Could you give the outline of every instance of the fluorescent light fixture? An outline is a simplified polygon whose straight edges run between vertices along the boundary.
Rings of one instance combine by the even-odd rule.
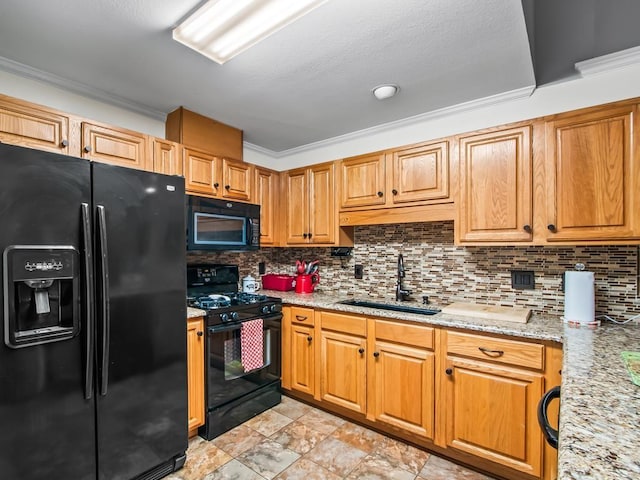
[[[328,0],[210,0],[173,30],[173,38],[218,63],[222,64],[326,2]]]

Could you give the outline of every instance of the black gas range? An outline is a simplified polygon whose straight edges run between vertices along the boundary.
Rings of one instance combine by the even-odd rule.
[[[278,404],[281,399],[281,336],[282,304],[281,299],[258,294],[238,293],[239,274],[237,265],[200,264],[187,266],[187,300],[189,305],[206,311],[206,324],[205,370],[206,384],[205,425],[199,428],[198,434],[209,441],[258,414]],[[258,365],[244,363],[245,353],[262,358]]]
[[[239,276],[238,266],[234,265],[201,264],[187,266],[187,305],[207,311],[206,317],[208,326],[220,325],[229,322],[243,321],[280,313],[282,309],[282,303],[281,299],[264,295],[238,292]]]

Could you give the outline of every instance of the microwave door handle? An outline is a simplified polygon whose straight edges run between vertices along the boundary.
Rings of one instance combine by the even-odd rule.
[[[93,262],[90,212],[88,203],[81,203],[82,229],[83,255],[84,268],[85,306],[85,356],[84,368],[85,372],[84,377],[84,398],[89,401],[93,395],[93,370],[94,342],[93,287],[94,283],[93,272]]]
[[[101,368],[100,383],[100,393],[103,397],[107,394],[108,382],[109,358],[110,328],[109,278],[108,267],[108,256],[105,207],[101,205],[97,205],[97,218],[98,242],[99,248],[97,253],[99,257],[100,269],[101,274],[99,294],[101,308],[99,309],[101,326],[101,359],[100,364]]]

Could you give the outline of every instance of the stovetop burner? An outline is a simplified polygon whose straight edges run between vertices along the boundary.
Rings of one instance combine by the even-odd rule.
[[[231,292],[229,293],[204,295],[206,296],[188,297],[187,302],[189,306],[206,310],[211,310],[233,306],[250,305],[268,301],[269,297],[265,295],[245,293],[241,292]]]

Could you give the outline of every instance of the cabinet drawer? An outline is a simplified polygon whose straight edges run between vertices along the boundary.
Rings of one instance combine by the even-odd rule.
[[[292,323],[303,324],[313,326],[314,324],[314,310],[311,308],[295,307],[291,307],[291,319]]]
[[[344,333],[348,333],[360,336],[366,336],[366,319],[362,317],[358,317],[330,312],[321,312],[321,326],[323,330],[332,330]]]
[[[544,346],[541,345],[477,335],[454,332],[447,332],[447,353],[455,355],[470,357],[482,360],[542,370],[544,366]]]
[[[375,334],[376,340],[383,340],[430,349],[434,349],[434,328],[404,323],[377,320],[375,324]]]

